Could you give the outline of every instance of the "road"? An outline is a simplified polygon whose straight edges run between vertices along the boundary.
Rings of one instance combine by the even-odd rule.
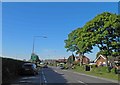
[[[106,85],[118,85],[117,82],[118,81],[112,81],[104,79],[100,79],[96,77],[90,76],[83,74],[79,74],[81,73],[74,72],[70,70],[61,70],[60,68],[56,67],[50,67],[48,68],[42,68],[39,73],[38,75],[34,76],[24,76],[15,81],[14,80],[14,84],[13,82],[12,85],[16,84],[25,85],[54,85],[52,84],[57,85],[55,84],[59,85],[57,84],[67,85],[71,84],[75,83],[73,84],[84,85],[95,85],[93,84],[97,85],[95,84],[101,85],[105,84]]]

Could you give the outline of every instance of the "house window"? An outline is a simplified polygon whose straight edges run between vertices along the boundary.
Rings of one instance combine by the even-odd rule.
[[[103,62],[103,64],[106,64],[106,62]]]

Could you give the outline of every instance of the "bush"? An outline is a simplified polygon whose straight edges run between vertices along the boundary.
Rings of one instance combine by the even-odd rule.
[[[111,71],[111,73],[115,73],[115,68],[112,68]]]
[[[68,65],[66,64],[64,64],[64,68],[67,69],[68,69]]]
[[[97,68],[94,64],[94,68],[93,66],[91,71],[95,73],[107,73],[108,72],[108,68],[106,67],[100,67],[102,66],[98,67]]]
[[[79,66],[80,66],[80,63],[76,61],[74,61],[73,64]]]
[[[95,71],[99,68],[95,65],[91,65],[91,71],[93,72],[97,72]]]
[[[100,68],[101,72],[108,72],[108,67],[104,67],[104,66]]]
[[[75,66],[75,69],[73,69],[79,72],[83,72],[84,70],[84,66]]]

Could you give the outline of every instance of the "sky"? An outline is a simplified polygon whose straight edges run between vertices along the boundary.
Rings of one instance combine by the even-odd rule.
[[[11,3],[6,2],[2,3],[2,55],[4,56],[11,57],[17,59],[24,59],[29,60],[32,52],[33,40],[33,36],[46,36],[47,38],[40,37],[36,37],[35,40],[35,53],[38,54],[40,59],[52,59],[67,58],[73,53],[69,52],[66,52],[64,40],[67,39],[68,34],[72,31],[79,27],[81,27],[85,25],[85,23],[92,19],[98,14],[100,14],[104,12],[118,13],[118,3],[116,2],[76,2],[78,3],[72,2],[35,2],[17,2]],[[93,53],[87,54],[84,55],[88,56],[91,60],[95,59],[96,55],[96,54],[99,50],[96,46],[93,50]]]
[[[119,0],[2,0],[2,2],[119,2]]]

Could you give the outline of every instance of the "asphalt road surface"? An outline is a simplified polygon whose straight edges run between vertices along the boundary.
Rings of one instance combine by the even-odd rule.
[[[54,85],[52,84],[56,85],[60,84],[61,85],[75,85],[73,84],[82,85],[119,85],[117,81],[108,80],[103,78],[100,79],[100,78],[92,76],[90,76],[83,74],[71,71],[72,70],[62,70],[58,67],[49,67],[47,68],[43,68],[40,70],[38,75],[34,76],[23,76],[12,83],[11,85]]]

